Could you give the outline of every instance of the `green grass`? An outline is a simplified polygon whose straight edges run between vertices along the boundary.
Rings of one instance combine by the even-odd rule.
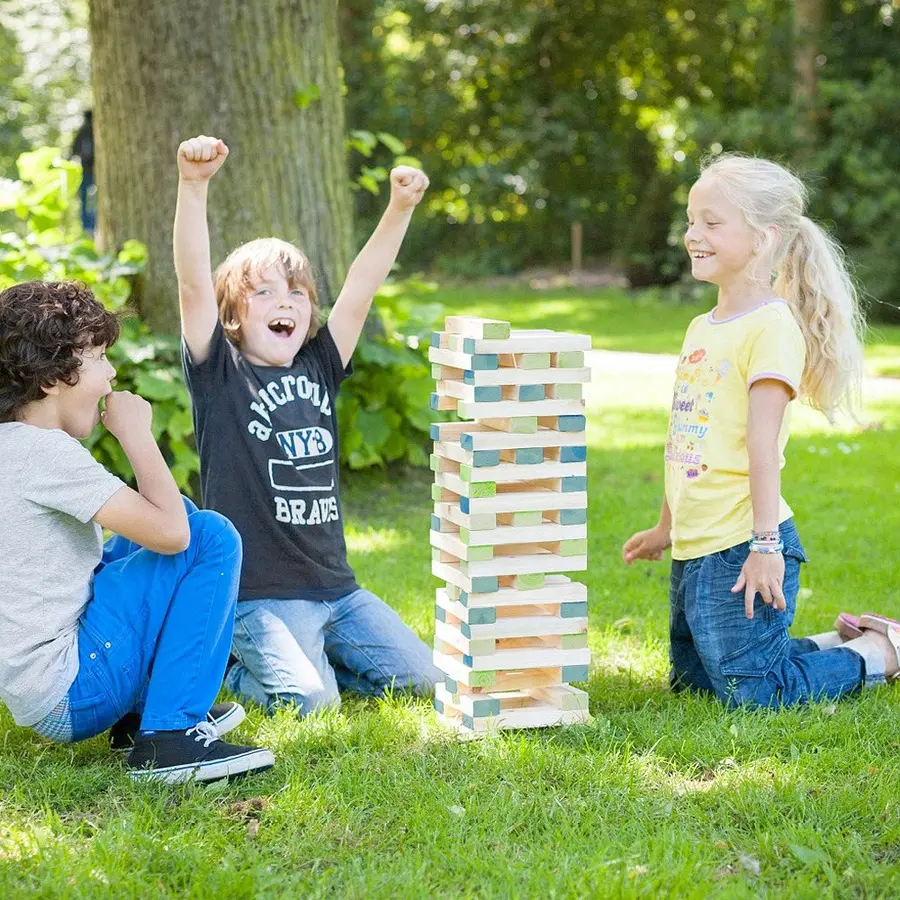
[[[895,897],[900,879],[900,690],[887,687],[844,702],[778,712],[728,712],[707,699],[672,695],[666,688],[667,574],[665,565],[622,565],[618,548],[632,531],[652,523],[661,493],[660,452],[666,425],[667,376],[647,373],[596,385],[589,418],[589,566],[592,724],[459,742],[438,727],[427,702],[346,700],[342,711],[300,722],[285,712],[270,720],[254,709],[237,736],[270,744],[279,761],[271,773],[235,784],[187,788],[132,787],[100,738],[70,747],[50,746],[0,713],[0,897],[392,897]],[[852,434],[827,431],[821,416],[799,415],[784,482],[811,562],[805,569],[795,633],[826,630],[840,610],[899,612],[897,562],[900,557],[900,395],[894,394],[867,411],[872,428]],[[435,580],[429,575],[429,472],[350,475],[345,490],[349,548],[360,581],[384,596],[425,639],[431,638]],[[597,346],[675,352],[690,309],[666,310],[613,295],[503,293],[475,298],[459,292],[441,297],[455,310],[512,319],[514,325],[589,330]]]

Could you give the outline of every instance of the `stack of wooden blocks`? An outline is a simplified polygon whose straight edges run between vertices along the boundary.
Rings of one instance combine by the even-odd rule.
[[[465,421],[433,424],[434,513],[431,524],[432,572],[446,584],[437,591],[434,662],[447,676],[437,688],[435,704],[440,719],[467,734],[498,728],[538,727],[587,721],[588,695],[569,683],[586,680],[590,656],[587,641],[587,590],[561,573],[587,569],[587,495],[584,384],[591,379],[583,358],[591,337],[544,330],[512,330],[508,322],[460,316],[447,317],[444,331],[434,333],[429,355],[437,385],[431,407],[455,412]]]

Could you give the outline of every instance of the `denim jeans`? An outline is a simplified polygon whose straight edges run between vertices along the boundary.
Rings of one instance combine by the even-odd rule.
[[[191,543],[183,553],[162,556],[119,537],[110,539],[94,575],[92,596],[78,624],[79,671],[68,695],[71,711],[73,740],[81,740],[103,732],[126,713],[138,712],[143,730],[172,730],[186,728],[204,720],[221,686],[231,643],[241,561],[241,540],[231,523],[218,513],[200,510],[186,498]]]
[[[868,684],[883,682],[884,673],[873,672],[868,678],[863,657],[849,648],[822,649],[811,639],[792,639],[787,632],[795,616],[800,567],[807,560],[792,519],[779,526],[784,546],[785,569],[783,587],[786,609],[779,612],[756,595],[753,619],[746,619],[743,592],[735,594],[731,591],[750,552],[747,542],[702,558],[672,562],[670,595],[670,644],[671,682],[674,690],[689,688],[712,693],[729,706],[779,707],[838,697]]]
[[[432,652],[386,603],[370,592],[361,589],[334,600],[249,600],[238,603],[233,645],[238,661],[227,671],[225,685],[240,698],[252,701],[271,709],[283,703],[296,704],[301,715],[340,704],[339,690],[349,690],[366,696],[380,696],[392,688],[427,695],[443,677],[432,663]]]

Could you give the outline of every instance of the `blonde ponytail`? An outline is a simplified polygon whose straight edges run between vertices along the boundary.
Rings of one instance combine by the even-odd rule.
[[[862,339],[865,327],[855,287],[846,267],[842,249],[824,230],[806,216],[800,216],[797,230],[776,270],[774,289],[790,306],[804,334],[807,350],[806,363],[801,383],[801,393],[813,407],[821,411],[832,421],[836,412],[842,410],[855,417],[860,402],[863,359]]]

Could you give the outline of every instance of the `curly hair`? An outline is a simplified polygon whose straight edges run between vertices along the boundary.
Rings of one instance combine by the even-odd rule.
[[[77,353],[92,346],[112,346],[120,335],[118,318],[105,309],[85,285],[75,282],[49,282],[33,281],[12,286],[0,293],[0,422],[14,421],[25,406],[44,397],[45,389],[60,381],[70,386],[76,384],[81,361]]]

